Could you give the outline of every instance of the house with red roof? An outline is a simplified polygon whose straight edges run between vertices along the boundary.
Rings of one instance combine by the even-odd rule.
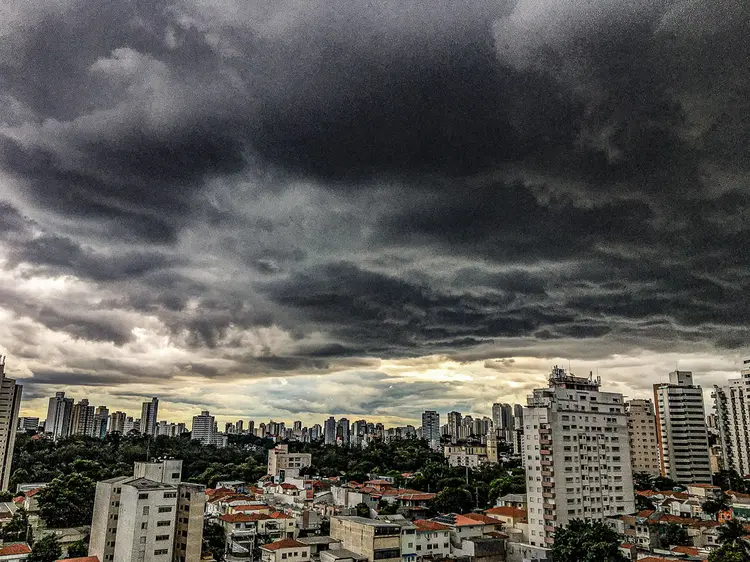
[[[310,562],[310,547],[307,545],[292,538],[286,538],[261,546],[261,562]]]
[[[451,528],[444,524],[433,521],[420,519],[413,522],[416,527],[416,549],[418,558],[427,557],[432,557],[436,559],[447,558],[450,554],[450,540]]]
[[[31,549],[28,544],[22,542],[20,543],[14,543],[0,546],[0,561],[5,562],[18,562],[27,560],[31,553]]]
[[[234,557],[247,557],[253,550],[258,543],[296,538],[297,532],[295,517],[279,512],[266,513],[250,512],[226,513],[217,518],[217,523],[224,528],[228,554]]]
[[[58,562],[100,562],[99,558],[96,556],[89,556],[85,557],[80,557],[61,560],[55,561]]]

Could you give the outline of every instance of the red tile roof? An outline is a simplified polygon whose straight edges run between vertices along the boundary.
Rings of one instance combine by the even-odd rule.
[[[232,514],[228,514],[220,516],[219,519],[228,523],[249,522],[265,520],[271,519],[270,515],[255,513],[236,513]]]
[[[259,547],[263,550],[268,550],[273,551],[282,549],[299,548],[303,548],[307,546],[303,543],[291,538],[287,538],[268,544]]]
[[[671,549],[672,552],[677,553],[684,554],[692,556],[698,556],[699,552],[697,548],[693,547],[685,546],[676,546]]]
[[[274,512],[269,515],[270,518],[275,519],[293,519],[293,517],[284,513],[280,512]]]
[[[236,512],[257,511],[267,510],[270,507],[266,505],[241,505],[237,506],[231,508]]]
[[[484,523],[490,525],[497,525],[500,523],[496,519],[492,518],[480,513],[469,513],[464,516],[466,517],[475,520],[475,521]],[[457,524],[459,524],[458,519],[457,520]]]
[[[83,557],[61,560],[56,561],[58,562],[100,562],[98,557],[96,556],[89,556],[85,557]]]
[[[0,556],[29,554],[31,553],[31,549],[27,544],[23,543],[14,543],[0,548]]]
[[[39,493],[41,489],[42,488],[36,488],[26,491],[24,495],[27,497],[31,497]]]
[[[295,485],[290,483],[283,483],[280,485],[282,489],[296,490],[299,488]]]
[[[433,493],[409,493],[407,494],[402,494],[396,497],[398,500],[407,501],[425,501],[430,500],[437,495]]]
[[[486,510],[486,513],[490,515],[497,515],[506,517],[510,517],[518,519],[525,518],[527,517],[527,511],[525,510],[509,506],[502,507],[497,507]]]
[[[377,480],[371,480],[364,483],[365,485],[378,486],[390,486],[394,485],[390,482],[385,480],[379,479],[375,479]]]
[[[626,549],[630,549],[634,547],[635,546],[631,543],[622,543],[621,545],[620,543],[620,548]]]
[[[418,530],[432,531],[436,531],[440,530],[447,531],[451,528],[440,523],[427,520],[415,520],[414,523]]]

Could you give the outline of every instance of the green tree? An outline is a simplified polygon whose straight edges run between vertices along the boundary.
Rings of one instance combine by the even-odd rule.
[[[357,516],[368,518],[370,517],[370,509],[366,503],[362,502],[355,506]]]
[[[61,558],[62,554],[62,549],[56,536],[51,534],[44,536],[33,544],[32,551],[28,559],[29,562],[54,562]]]
[[[203,537],[203,549],[211,553],[217,562],[224,562],[225,558],[226,542],[226,537],[224,529],[218,524],[206,521],[204,522]]]
[[[742,523],[738,519],[733,519],[728,521],[718,528],[718,535],[717,539],[720,544],[725,545],[733,545],[742,550],[748,555],[750,555],[750,542],[746,539],[747,533]]]
[[[66,558],[72,558],[83,557],[87,556],[88,550],[88,546],[87,542],[83,540],[79,540],[70,544],[67,549]]]
[[[471,492],[464,488],[454,487],[447,487],[439,492],[430,502],[430,507],[435,511],[439,513],[463,513],[471,510],[474,503]]]
[[[642,491],[651,490],[653,485],[653,476],[646,472],[637,472],[633,474],[634,486],[637,491]]]
[[[721,547],[711,552],[708,557],[708,562],[750,562],[750,557],[744,549],[735,543],[730,542],[722,545]]]
[[[13,500],[14,496],[12,492],[5,490],[7,491],[0,491],[0,502],[9,502]]]
[[[668,549],[675,546],[688,546],[692,544],[692,542],[686,530],[682,525],[675,523],[669,523],[664,525],[660,525],[658,529],[659,542],[660,542],[662,548]]]
[[[731,505],[731,499],[722,491],[720,495],[714,498],[711,498],[705,501],[701,506],[704,513],[714,516],[717,521],[720,512],[727,510]]]
[[[655,510],[655,506],[653,502],[647,497],[636,494],[635,497],[635,503],[637,511],[646,510]]]
[[[0,536],[5,542],[22,541],[28,541],[30,536],[30,531],[27,511],[21,506],[14,514],[8,523],[0,529]]]
[[[724,491],[730,490],[742,493],[747,493],[750,491],[750,487],[740,475],[735,470],[723,470],[713,475],[713,481],[714,485],[718,486]]]
[[[38,502],[40,515],[48,527],[55,528],[81,526],[90,524],[93,510],[96,484],[93,480],[79,473],[60,476],[54,479],[38,493]]]
[[[676,488],[681,489],[685,489],[679,483],[669,478],[662,476],[657,476],[652,479],[651,485],[653,490],[658,491],[671,491]]]
[[[554,544],[552,550],[552,559],[556,562],[626,562],[626,559],[619,550],[620,539],[617,533],[602,523],[597,521],[587,522],[579,519],[575,519],[566,526],[560,527],[555,531]]]

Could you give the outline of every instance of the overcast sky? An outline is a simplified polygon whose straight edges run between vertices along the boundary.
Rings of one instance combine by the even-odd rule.
[[[488,414],[492,401],[522,401],[557,362],[580,374],[599,372],[606,388],[642,397],[675,366],[693,371],[705,387],[738,373],[748,345],[750,242],[750,46],[744,2],[709,0],[523,0],[515,1],[353,0],[4,0],[0,9],[0,346],[8,355],[8,372],[24,382],[24,413],[45,416],[46,398],[58,390],[137,415],[144,397],[161,396],[160,417],[183,422],[205,407],[227,420],[241,418],[317,421],[330,414],[396,423],[412,422],[425,407]]]

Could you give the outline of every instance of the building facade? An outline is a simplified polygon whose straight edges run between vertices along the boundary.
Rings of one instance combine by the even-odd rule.
[[[729,470],[733,470],[742,475],[750,474],[750,359],[745,359],[740,378],[729,380],[725,386],[714,385],[714,402],[716,428],[718,432],[724,467]]]
[[[658,429],[657,435],[660,453],[661,474],[684,485],[699,483],[712,484],[709,453],[709,448],[702,388],[693,384],[692,371],[674,371],[669,374],[669,383],[654,385],[655,411]]]
[[[54,397],[49,399],[49,403],[45,425],[45,433],[50,435],[55,440],[70,436],[71,420],[74,401],[72,398],[66,398],[64,392],[57,392]]]
[[[626,407],[632,467],[633,472],[644,472],[656,476],[661,472],[656,420],[653,401],[646,399],[634,399],[626,402]]]
[[[439,447],[440,443],[440,414],[435,411],[425,411],[422,415],[422,438],[428,442],[431,448],[435,449]]]
[[[8,490],[14,446],[16,437],[22,392],[22,385],[16,384],[16,380],[5,377],[5,359],[3,355],[0,359],[0,490]]]
[[[342,547],[353,552],[361,555],[371,561],[388,562],[401,562],[401,526],[356,516],[332,516],[330,524],[330,536],[335,539],[341,541]]]
[[[268,474],[272,476],[276,479],[290,478],[291,477],[296,478],[300,476],[300,469],[311,466],[312,462],[312,454],[308,453],[290,453],[286,444],[281,444],[268,451]]]
[[[156,436],[156,431],[158,415],[158,407],[159,403],[158,398],[154,397],[150,402],[144,402],[142,405],[142,409],[140,421],[140,432],[145,435]]]
[[[576,377],[555,366],[549,379],[549,388],[534,390],[523,413],[524,429],[524,447],[523,456],[527,479],[529,543],[534,546],[549,547],[553,544],[555,529],[575,519],[601,520],[609,516],[634,512],[635,508],[627,424],[624,401],[621,394],[601,391],[599,379]]]

